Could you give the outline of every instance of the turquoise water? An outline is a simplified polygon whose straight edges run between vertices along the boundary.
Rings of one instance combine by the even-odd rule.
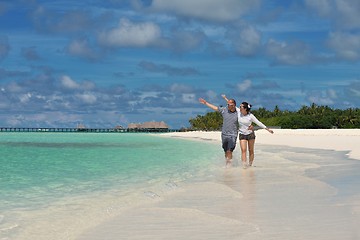
[[[219,149],[210,144],[151,136],[147,134],[127,134],[49,133],[6,133],[0,135],[1,168],[0,183],[1,194],[0,198],[1,206],[14,207],[29,207],[29,205],[40,205],[57,198],[97,191],[102,191],[113,188],[128,188],[159,179],[168,179],[172,181],[180,180],[189,175],[193,174],[205,165],[214,163],[211,159],[219,155]],[[200,155],[208,155],[208,157],[200,157]]]
[[[2,213],[20,209],[27,210],[41,209],[51,203],[72,197],[115,190],[119,193],[127,194],[138,189],[149,189],[157,183],[165,184],[171,183],[174,187],[179,182],[193,178],[205,170],[217,165],[222,157],[220,146],[203,142],[188,141],[179,139],[154,136],[149,134],[127,133],[114,134],[110,133],[0,133],[0,187],[1,191],[0,198],[0,218]],[[10,216],[2,216],[3,219]]]

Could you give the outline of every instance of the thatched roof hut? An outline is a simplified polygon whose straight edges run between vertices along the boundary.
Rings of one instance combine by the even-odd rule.
[[[129,124],[128,125],[128,129],[136,129],[141,128],[141,124],[139,123],[131,123]]]
[[[169,129],[168,125],[163,121],[159,122],[151,121],[153,122],[136,123],[132,123],[128,124],[128,129],[156,129],[161,130],[159,129],[165,130]]]
[[[142,128],[144,128],[151,129],[149,128],[156,129],[167,129],[169,128],[167,124],[165,122],[161,121],[162,122],[145,122],[142,124]]]
[[[76,128],[79,129],[84,129],[87,127],[85,125],[80,123],[81,124],[77,124]]]

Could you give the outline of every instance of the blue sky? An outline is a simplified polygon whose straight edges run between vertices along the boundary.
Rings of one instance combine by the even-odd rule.
[[[187,127],[189,118],[205,113],[210,110],[198,103],[198,98],[202,97],[217,105],[224,104],[221,94],[234,98],[240,103],[245,100],[256,108],[263,107],[272,111],[276,105],[282,110],[297,110],[302,106],[314,103],[341,109],[360,107],[360,0],[172,0],[52,0],[0,0],[0,127],[74,127],[79,123],[92,127],[105,128],[147,121],[164,121],[172,128]]]

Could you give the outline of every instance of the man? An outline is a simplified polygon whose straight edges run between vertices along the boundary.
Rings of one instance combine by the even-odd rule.
[[[216,111],[220,112],[223,118],[222,132],[221,136],[222,142],[222,147],[225,153],[226,167],[230,167],[232,163],[232,153],[235,148],[237,139],[238,129],[238,115],[236,109],[236,102],[233,98],[227,101],[227,107],[218,107],[208,102],[204,99],[200,97],[199,102]]]

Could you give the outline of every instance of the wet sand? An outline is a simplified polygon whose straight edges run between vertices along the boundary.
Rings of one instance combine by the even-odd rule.
[[[243,169],[237,166],[227,169],[220,166],[207,177],[179,184],[176,190],[165,195],[154,197],[150,203],[125,210],[113,218],[84,232],[78,239],[183,239],[251,239],[315,239],[319,240],[340,239],[360,239],[360,230],[358,226],[360,219],[360,176],[356,173],[360,172],[360,156],[358,146],[360,146],[360,130],[278,130],[272,135],[262,130],[257,131],[254,167]],[[190,133],[172,133],[161,135],[165,137],[178,137],[199,141],[208,141],[220,150],[220,132],[192,132]],[[239,162],[239,149],[233,153]]]

